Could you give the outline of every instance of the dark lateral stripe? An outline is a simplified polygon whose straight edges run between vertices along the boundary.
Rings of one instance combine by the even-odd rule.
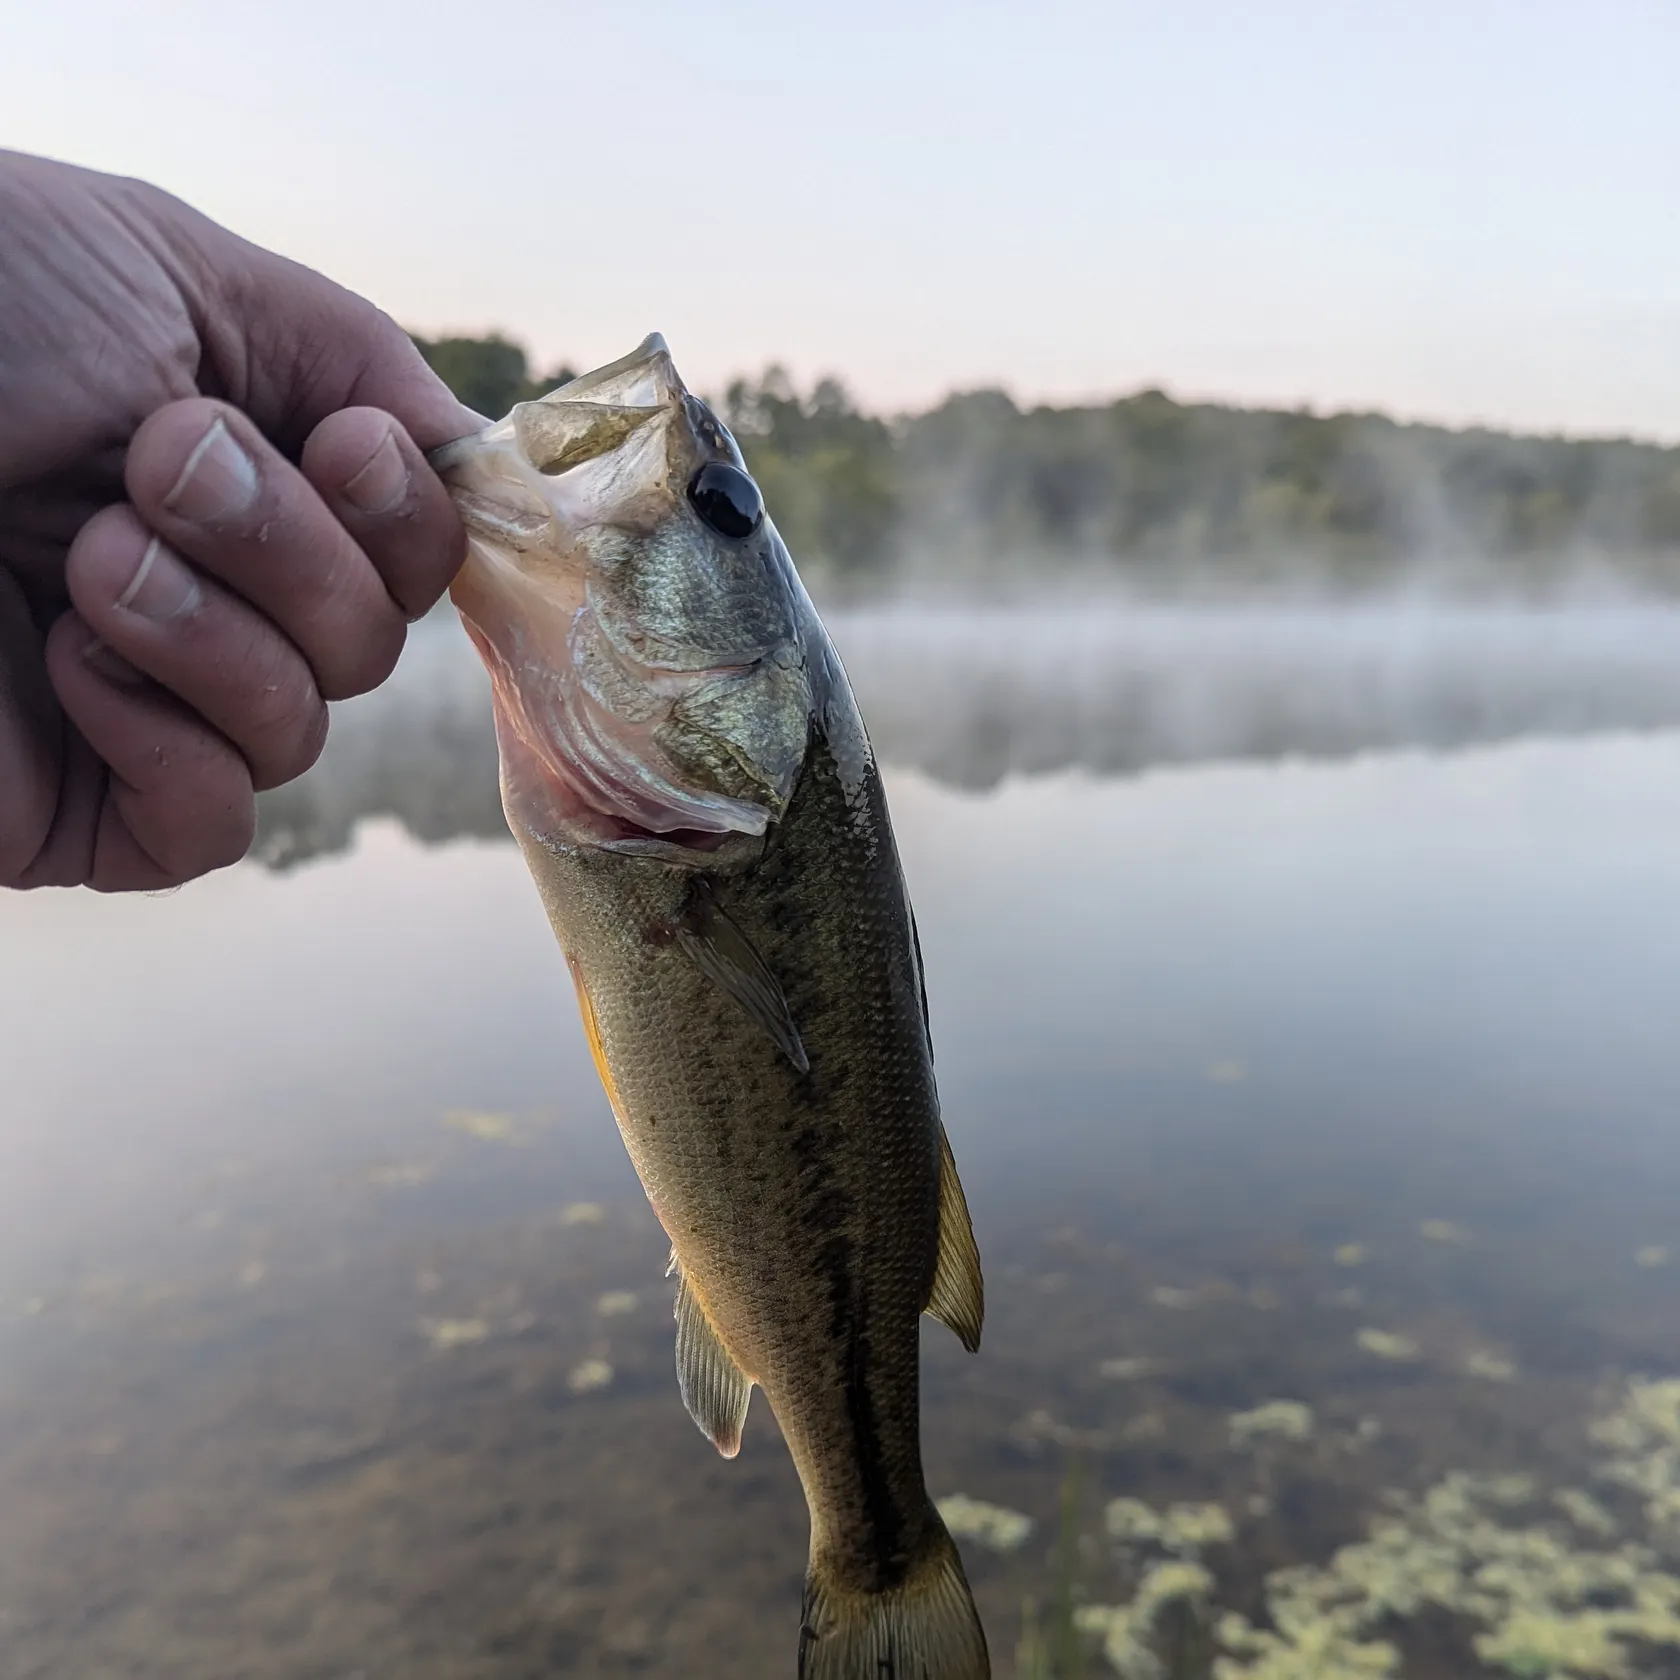
[[[816,1258],[830,1301],[830,1333],[843,1351],[843,1402],[849,1430],[865,1530],[853,1540],[858,1553],[869,1561],[873,1571],[872,1590],[886,1590],[900,1585],[908,1573],[907,1516],[895,1501],[881,1440],[878,1414],[871,1381],[872,1351],[866,1304],[859,1296],[853,1274],[854,1248],[849,1238],[837,1232],[820,1245]]]

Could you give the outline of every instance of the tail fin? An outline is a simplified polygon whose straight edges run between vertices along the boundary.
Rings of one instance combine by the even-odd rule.
[[[798,1670],[799,1680],[989,1680],[991,1671],[985,1639],[954,1542],[931,1510],[935,1533],[922,1558],[901,1586],[881,1593],[858,1593],[827,1582],[821,1561],[814,1558],[806,1581]]]

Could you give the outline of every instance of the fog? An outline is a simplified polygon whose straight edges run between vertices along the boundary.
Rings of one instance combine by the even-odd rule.
[[[1406,749],[1441,751],[1521,738],[1680,728],[1680,609],[1619,607],[1550,609],[1416,605],[1400,608],[1212,608],[868,609],[827,615],[881,758],[948,784],[979,789],[1015,777],[1077,771],[1105,777],[1194,762],[1321,758]],[[376,694],[338,708],[325,756],[306,778],[263,799],[260,855],[277,865],[346,847],[360,819],[388,814],[423,841],[503,834],[487,686],[477,660],[447,613],[420,624],[394,678]]]

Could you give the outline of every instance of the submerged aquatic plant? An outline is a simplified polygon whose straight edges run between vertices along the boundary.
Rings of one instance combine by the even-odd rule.
[[[959,1492],[936,1501],[937,1508],[949,1531],[955,1538],[972,1540],[996,1552],[1005,1553],[1017,1550],[1030,1536],[1035,1526],[1031,1517],[1004,1507],[971,1498]]]
[[[1082,1468],[1077,1454],[1069,1454],[1061,1483],[1060,1518],[1053,1574],[1053,1593],[1047,1616],[1041,1619],[1036,1601],[1029,1599],[1023,1603],[1022,1634],[1016,1655],[1018,1680],[1082,1680],[1086,1672],[1085,1651],[1077,1619],[1079,1515],[1082,1493]]]
[[[1216,1583],[1194,1555],[1198,1545],[1233,1537],[1221,1506],[1180,1505],[1160,1513],[1137,1499],[1115,1500],[1106,1511],[1109,1533],[1129,1546],[1183,1551],[1147,1564],[1129,1603],[1078,1610],[1076,1626],[1099,1638],[1108,1666],[1125,1680],[1362,1680],[1402,1673],[1398,1635],[1409,1620],[1435,1610],[1467,1623],[1479,1663],[1528,1680],[1639,1680],[1655,1651],[1680,1654],[1680,1380],[1635,1380],[1590,1428],[1603,1481],[1640,1495],[1649,1538],[1620,1540],[1617,1513],[1580,1488],[1544,1489],[1535,1475],[1452,1472],[1418,1496],[1395,1496],[1392,1511],[1372,1522],[1365,1539],[1338,1549],[1326,1562],[1285,1568],[1266,1578],[1263,1623],[1227,1611],[1212,1626],[1218,1649],[1193,1668],[1162,1666],[1160,1628],[1176,1607],[1206,1626]]]
[[[568,1387],[575,1393],[581,1394],[604,1388],[611,1384],[615,1374],[612,1366],[600,1358],[588,1358],[575,1367],[568,1376]]]
[[[1463,1227],[1451,1221],[1440,1219],[1423,1220],[1419,1228],[1421,1236],[1426,1240],[1453,1246],[1468,1246],[1472,1240],[1470,1233]]]
[[[1399,1652],[1387,1642],[1360,1640],[1329,1621],[1282,1626],[1275,1631],[1254,1629],[1243,1617],[1230,1613],[1220,1619],[1217,1632],[1220,1644],[1237,1655],[1217,1658],[1213,1666],[1214,1680],[1361,1680],[1398,1673]]]
[[[1206,1605],[1214,1589],[1214,1578],[1204,1566],[1182,1560],[1155,1564],[1145,1572],[1131,1601],[1121,1606],[1084,1606],[1076,1614],[1076,1625],[1081,1631],[1101,1637],[1105,1660],[1125,1680],[1166,1680],[1170,1673],[1155,1647],[1164,1611],[1170,1606],[1187,1604],[1196,1612]]]
[[[1236,1531],[1225,1508],[1212,1502],[1174,1504],[1162,1513],[1135,1498],[1123,1497],[1110,1502],[1105,1511],[1105,1527],[1110,1537],[1124,1544],[1154,1545],[1175,1555],[1194,1557],[1208,1546],[1230,1543]]]
[[[1311,1408],[1302,1402],[1287,1400],[1273,1400],[1247,1411],[1235,1413],[1229,1419],[1230,1442],[1233,1447],[1248,1447],[1265,1437],[1299,1442],[1309,1439],[1314,1431],[1314,1416]]]
[[[1417,1358],[1420,1350],[1414,1341],[1404,1335],[1368,1327],[1360,1330],[1356,1338],[1359,1346],[1377,1357],[1396,1362],[1407,1362]]]
[[[1487,1381],[1507,1382],[1515,1379],[1517,1368],[1514,1362],[1484,1349],[1475,1349],[1466,1355],[1462,1363],[1465,1374]]]
[[[1149,1356],[1130,1356],[1102,1360],[1098,1367],[1098,1374],[1107,1380],[1120,1381],[1138,1381],[1164,1374],[1168,1368],[1166,1362]]]

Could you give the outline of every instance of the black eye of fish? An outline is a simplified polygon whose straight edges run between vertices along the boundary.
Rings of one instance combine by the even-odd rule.
[[[688,488],[688,496],[699,517],[713,530],[726,537],[740,539],[751,535],[761,524],[764,513],[763,501],[757,486],[745,472],[727,463],[713,462],[699,468]]]

